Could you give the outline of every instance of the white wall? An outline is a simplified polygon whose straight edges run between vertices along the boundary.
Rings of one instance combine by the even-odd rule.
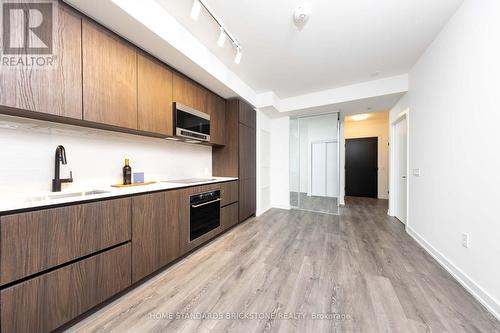
[[[256,215],[259,216],[271,207],[271,144],[270,146],[271,138],[271,120],[263,111],[257,111],[257,126],[256,130],[257,142],[257,154],[256,158],[257,162],[257,200]]]
[[[261,215],[267,210],[272,207],[286,209],[290,209],[289,198],[290,179],[289,152],[290,117],[280,117],[276,118],[268,116],[265,111],[259,110],[257,112],[257,215]],[[270,138],[267,146],[265,137]]]
[[[344,139],[371,137],[378,137],[378,199],[388,199],[389,175],[388,169],[389,159],[389,127],[388,112],[387,117],[380,119],[376,119],[372,120],[368,119],[363,121],[352,121],[344,122]],[[345,150],[344,152],[344,159],[345,157]]]
[[[272,207],[290,209],[289,179],[289,139],[290,121],[289,117],[279,117],[271,120],[271,161],[270,165],[271,187],[271,203]]]
[[[133,171],[143,171],[147,180],[161,180],[211,176],[211,147],[193,145],[159,139],[50,123],[46,122],[4,116],[0,116],[0,197],[32,192],[51,191],[51,182],[54,177],[54,158],[55,148],[62,144],[66,149],[68,164],[61,167],[61,176],[65,179],[69,174],[69,170],[73,172],[74,183],[62,185],[64,189],[89,189],[120,183],[122,179],[122,169],[125,158],[129,158]]]
[[[500,175],[499,133],[500,115],[499,111],[500,45],[498,41],[500,26],[500,0],[466,0],[412,69],[410,73],[408,100],[409,109],[410,171],[409,185],[410,189],[408,231],[500,319],[500,267],[498,258],[500,254],[500,220],[498,210]],[[462,232],[470,234],[470,248],[461,247]],[[421,168],[421,177],[412,176],[411,169]]]

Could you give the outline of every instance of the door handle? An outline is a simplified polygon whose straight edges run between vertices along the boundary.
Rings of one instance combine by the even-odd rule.
[[[222,200],[219,198],[208,202],[207,202],[200,204],[195,205],[191,205],[192,208],[196,208],[200,207],[213,203],[220,201]]]
[[[406,179],[406,176],[402,176],[403,179]]]

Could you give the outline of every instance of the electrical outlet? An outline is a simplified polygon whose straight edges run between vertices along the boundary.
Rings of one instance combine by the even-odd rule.
[[[469,234],[465,233],[463,233],[462,236],[462,246],[466,248],[469,248]]]

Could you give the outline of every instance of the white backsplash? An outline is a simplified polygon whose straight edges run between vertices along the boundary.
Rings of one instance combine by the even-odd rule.
[[[51,190],[51,182],[54,177],[54,158],[55,150],[58,145],[63,145],[66,150],[68,165],[61,165],[61,178],[68,178],[70,169],[73,173],[74,182],[70,184],[62,184],[63,190],[101,188],[121,182],[124,159],[129,158],[133,172],[145,172],[145,181],[156,181],[174,179],[211,176],[212,147],[169,141],[167,140],[59,124],[0,115],[0,199],[7,196]]]

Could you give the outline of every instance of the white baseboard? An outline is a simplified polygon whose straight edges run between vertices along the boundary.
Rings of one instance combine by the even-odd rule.
[[[273,205],[272,208],[282,209],[286,210],[290,210],[291,208],[291,206],[289,205]]]
[[[444,268],[475,298],[483,305],[500,321],[500,302],[497,300],[482,288],[465,273],[457,267],[447,258],[430,244],[426,241],[415,231],[411,227],[407,226],[406,230],[409,235],[423,248]]]

